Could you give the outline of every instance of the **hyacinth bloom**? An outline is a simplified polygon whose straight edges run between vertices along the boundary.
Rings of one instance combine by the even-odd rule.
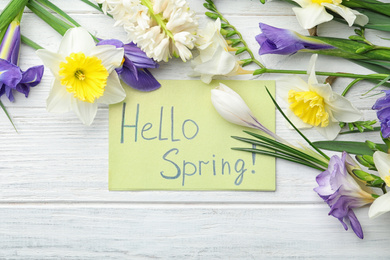
[[[388,91],[384,91],[386,95],[385,96],[378,99],[372,108],[372,109],[377,110],[377,116],[381,123],[381,131],[383,138],[389,138],[390,136],[390,90],[386,90]]]
[[[321,84],[317,82],[315,71],[315,62],[318,55],[314,54],[311,58],[308,71],[309,75],[308,83],[297,76],[287,76],[277,81],[279,93],[289,105],[289,109],[286,114],[297,128],[308,128],[315,127],[318,132],[331,141],[337,136],[341,129],[338,122],[354,122],[360,119],[362,113],[352,105],[350,101],[340,95],[333,92],[330,84]]]
[[[325,10],[328,9],[338,14],[346,20],[349,26],[352,26],[354,23],[358,25],[363,26],[368,23],[368,17],[354,10],[342,5],[342,0],[292,0],[297,3],[302,7],[294,7],[293,10],[301,26],[305,29],[309,29],[314,27],[322,23],[327,22],[333,19],[334,17]]]
[[[32,67],[23,72],[18,66],[18,59],[19,55],[21,38],[20,33],[20,23],[16,19],[11,22],[5,34],[0,46],[0,97],[5,94],[10,101],[14,101],[13,90],[23,93],[27,98],[31,87],[33,87],[40,83],[45,68],[41,65]]]
[[[256,39],[260,46],[259,55],[270,54],[276,54],[287,55],[295,53],[300,50],[305,49],[316,50],[327,49],[331,49],[335,47],[324,43],[318,40],[304,36],[300,34],[290,30],[278,28],[266,24],[258,23],[262,33],[256,36]]]
[[[328,169],[317,176],[316,180],[319,186],[313,189],[329,206],[331,210],[330,210],[329,214],[338,219],[347,231],[348,227],[345,221],[349,221],[352,228],[355,233],[359,238],[363,239],[363,232],[360,224],[356,216],[353,211],[353,208],[358,208],[373,202],[374,199],[372,195],[363,190],[351,175],[347,172],[347,164],[353,165],[356,164],[353,159],[346,153],[344,151],[341,158],[336,155],[330,158]]]
[[[190,10],[188,3],[184,0],[137,0],[133,1],[111,0],[97,0],[97,3],[103,4],[103,12],[111,14],[116,21],[115,26],[123,26],[128,35],[130,41],[135,43],[151,58],[157,61],[168,61],[172,56],[179,57],[184,61],[191,59],[192,55],[191,50],[194,46],[198,24],[194,12]]]
[[[151,91],[159,88],[161,85],[153,76],[149,71],[148,68],[158,68],[159,65],[152,59],[148,57],[144,52],[133,43],[131,42],[127,44],[115,39],[108,40],[104,40],[100,41],[97,45],[112,45],[118,48],[124,48],[124,57],[123,64],[121,68],[117,68],[116,70],[122,81],[135,89],[142,91]]]
[[[73,110],[84,124],[89,125],[93,122],[97,112],[98,103],[111,104],[117,103],[123,100],[126,94],[120,83],[118,75],[114,69],[120,67],[124,56],[124,50],[111,45],[106,45],[96,46],[94,41],[90,34],[84,29],[79,27],[70,29],[66,32],[61,42],[58,52],[53,52],[43,49],[36,52],[38,56],[42,59],[45,65],[49,67],[55,78],[54,79],[47,102],[47,110],[50,112],[65,112]]]
[[[373,156],[374,162],[380,176],[385,182],[387,187],[390,187],[390,154],[385,153],[380,151],[376,151]],[[368,213],[370,218],[374,218],[379,216],[389,211],[390,211],[390,192],[389,192],[385,194],[376,199],[375,200],[371,206]]]
[[[219,18],[215,22],[209,21],[205,28],[198,31],[198,38],[195,43],[196,46],[199,51],[199,55],[192,62],[192,66],[193,72],[190,76],[199,76],[204,83],[209,84],[214,76],[231,76],[245,74],[253,74],[249,71],[243,70],[234,54],[230,53],[228,44],[220,32],[221,26],[221,22]]]

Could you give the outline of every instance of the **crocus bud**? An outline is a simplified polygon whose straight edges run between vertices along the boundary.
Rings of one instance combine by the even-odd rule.
[[[259,123],[255,118],[252,112],[246,104],[244,100],[234,91],[225,85],[221,83],[217,88],[211,90],[211,100],[218,113],[226,120],[232,123],[248,127],[253,127]]]

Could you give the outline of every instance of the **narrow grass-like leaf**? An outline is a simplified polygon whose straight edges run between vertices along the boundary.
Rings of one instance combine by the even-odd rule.
[[[62,35],[64,35],[67,30],[71,28],[73,28],[73,26],[60,19],[56,17],[55,16],[40,5],[35,2],[30,0],[30,1],[27,5],[27,7],[39,17],[52,27],[55,30]]]
[[[344,151],[352,154],[361,155],[373,155],[374,152],[368,147],[366,143],[362,142],[340,141],[318,141],[313,143],[318,147],[322,149],[334,151],[343,152]],[[382,144],[375,144],[377,145],[381,148],[385,150],[387,150],[387,149],[386,145]]]
[[[71,17],[63,11],[58,7],[49,1],[47,0],[34,0],[37,2],[49,8],[67,20],[77,27],[81,27],[81,25]]]
[[[97,5],[96,5],[93,3],[87,0],[79,0],[81,1],[92,7],[101,12],[104,13],[101,7],[102,6],[101,4]],[[112,15],[107,13],[106,15],[112,18],[114,17]]]
[[[35,49],[35,50],[42,49],[44,48],[30,39],[23,35],[21,35],[21,41],[25,44]]]
[[[5,113],[12,125],[17,133],[18,133],[18,132],[15,125],[14,124],[12,119],[5,107],[1,101],[0,100],[0,105],[2,109]]]
[[[273,157],[282,159],[310,167],[322,171],[326,169],[327,168],[322,168],[316,165],[309,163],[305,162],[307,161],[298,160],[294,158],[280,154],[277,153],[264,150],[249,148],[232,148],[232,150],[242,151],[254,153],[258,154],[265,155]]]
[[[272,146],[295,154],[299,157],[304,158],[309,161],[314,161],[314,162],[323,166],[327,167],[328,164],[326,162],[319,159],[301,151],[293,147],[284,144],[264,136],[254,133],[247,131],[243,131],[246,133],[258,139],[268,143]]]

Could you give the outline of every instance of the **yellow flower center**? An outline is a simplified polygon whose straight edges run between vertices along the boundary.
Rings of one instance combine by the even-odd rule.
[[[333,3],[333,0],[311,0],[313,4],[314,3],[321,5],[323,3]]]
[[[96,99],[103,95],[109,74],[107,70],[103,65],[101,60],[99,58],[92,56],[86,56],[83,52],[72,53],[66,58],[66,62],[61,62],[60,65],[59,75],[61,76],[61,84],[65,86],[67,91],[74,94],[74,97],[86,102],[93,103]]]
[[[390,176],[388,175],[387,175],[384,180],[387,186],[390,187]],[[390,171],[389,172],[390,174]]]
[[[329,114],[325,110],[325,103],[323,98],[315,92],[311,91],[306,91],[298,92],[294,90],[290,90],[288,94],[288,101],[290,104],[290,108],[296,116],[300,118],[304,122],[310,125],[315,126],[319,126],[324,127],[328,126],[329,122]]]

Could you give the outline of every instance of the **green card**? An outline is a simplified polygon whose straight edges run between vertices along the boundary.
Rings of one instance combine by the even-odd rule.
[[[273,94],[275,90],[274,81],[239,81],[235,80],[215,81],[207,85],[198,80],[161,80],[162,87],[155,91],[145,93],[126,87],[127,96],[124,102],[109,106],[109,190],[275,190],[275,158],[244,152],[231,150],[232,147],[252,147],[252,145],[235,140],[230,136],[249,136],[241,131],[248,130],[260,133],[260,131],[232,124],[223,119],[216,111],[211,102],[211,89],[223,83],[237,92],[243,98],[259,121],[271,131],[275,131],[275,108],[265,89],[266,86]]]

